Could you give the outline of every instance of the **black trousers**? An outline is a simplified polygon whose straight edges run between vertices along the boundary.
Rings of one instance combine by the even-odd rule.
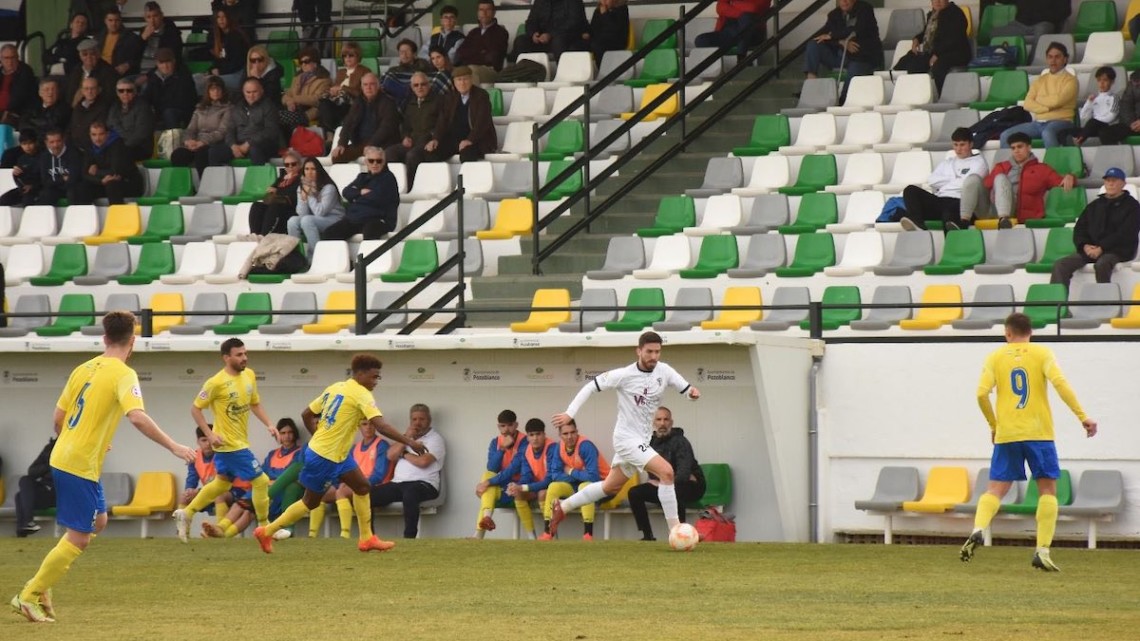
[[[648,513],[647,503],[660,504],[657,486],[650,483],[644,483],[631,488],[628,495],[629,504],[639,530],[648,538],[653,536]],[[700,499],[705,493],[705,483],[693,481],[680,481],[675,483],[675,490],[678,502],[678,516],[681,522],[686,522],[686,515],[685,504]]]
[[[424,161],[429,162],[445,162],[458,153],[461,162],[473,162],[482,160],[484,155],[476,145],[470,145],[461,151],[458,149],[458,142],[450,139],[445,139],[437,146],[435,150],[426,154]]]
[[[15,498],[16,516],[16,526],[17,536],[27,536],[21,530],[33,520],[35,510],[50,508],[56,506],[56,496],[53,488],[45,487],[37,483],[30,476],[21,476],[18,482],[18,491]]]
[[[417,537],[421,503],[439,497],[439,490],[427,482],[419,481],[408,482],[389,482],[373,488],[371,492],[371,506],[385,506],[392,503],[401,502],[404,521],[404,538],[413,539]]]
[[[944,223],[952,221],[957,223],[961,218],[960,211],[960,199],[941,197],[936,196],[917,186],[912,185],[906,187],[903,192],[903,197],[907,214],[906,217],[921,227],[925,227],[925,221],[940,220]]]
[[[378,217],[370,219],[363,223],[352,221],[345,217],[326,228],[321,234],[322,240],[347,240],[357,233],[362,234],[364,240],[372,240],[379,239],[394,230],[382,218]]]
[[[142,187],[140,183],[132,183],[122,180],[118,180],[102,184],[97,184],[86,181],[78,181],[73,188],[73,194],[69,194],[69,204],[92,205],[95,199],[105,197],[111,205],[124,204],[127,197],[137,197],[142,195]]]
[[[287,234],[287,220],[296,215],[296,207],[283,204],[275,204],[269,205],[263,202],[256,202],[251,205],[249,212],[249,227],[251,233],[264,236],[272,233]]]
[[[589,45],[587,41],[582,39],[580,33],[550,33],[551,37],[549,42],[542,44],[535,43],[525,33],[515,37],[512,59],[517,59],[519,54],[526,53],[544,52],[550,54],[556,61],[564,51],[589,51]]]

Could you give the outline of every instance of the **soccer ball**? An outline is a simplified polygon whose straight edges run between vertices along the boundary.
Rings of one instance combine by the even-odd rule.
[[[699,535],[695,527],[686,523],[681,523],[670,530],[669,541],[670,546],[673,550],[680,551],[690,551],[695,548],[699,540]]]

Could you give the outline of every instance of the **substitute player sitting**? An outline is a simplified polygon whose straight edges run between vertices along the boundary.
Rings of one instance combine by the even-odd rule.
[[[601,488],[603,480],[609,476],[611,469],[610,464],[591,440],[580,436],[576,422],[571,419],[560,428],[561,441],[552,459],[554,466],[550,474],[551,481],[548,487],[543,507],[545,524],[544,532],[538,539],[545,541],[553,539],[555,532],[552,528],[553,510],[560,500],[583,490],[592,484]],[[595,501],[588,501],[580,506],[584,525],[583,541],[592,541],[596,507]]]
[[[209,440],[215,451],[215,479],[205,486],[185,509],[176,510],[174,514],[180,540],[187,543],[194,515],[230,489],[235,478],[247,481],[252,485],[252,500],[259,524],[267,522],[269,515],[268,477],[251,451],[248,436],[248,420],[251,412],[264,424],[270,436],[277,440],[277,431],[260,403],[255,373],[248,365],[247,351],[241,339],[229,338],[220,347],[224,368],[206,381],[191,407],[191,416]],[[209,407],[214,417],[214,429],[207,423],[203,411]]]
[[[525,440],[519,433],[516,412],[505,408],[497,416],[498,435],[491,440],[488,447],[487,464],[481,480],[475,487],[475,495],[480,498],[480,509],[476,527],[476,538],[483,538],[486,532],[496,528],[493,518],[493,510],[503,499],[502,489],[511,481],[517,481],[521,470],[514,463]],[[505,478],[503,473],[509,469],[514,469],[513,475]],[[531,517],[531,530],[534,524]]]
[[[509,482],[506,489],[506,494],[514,499],[516,510],[523,526],[532,539],[537,539],[538,535],[534,528],[533,514],[530,505],[532,501],[537,501],[539,505],[544,505],[547,489],[552,480],[552,472],[557,468],[558,454],[558,441],[547,439],[544,422],[536,417],[527,421],[525,428],[527,439],[527,445],[512,463],[512,467],[499,475],[508,478],[514,478],[513,470],[518,469],[518,482]]]

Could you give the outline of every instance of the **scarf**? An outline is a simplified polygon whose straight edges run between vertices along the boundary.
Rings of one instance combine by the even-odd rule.
[[[938,21],[941,11],[936,12],[932,12],[927,22],[924,32],[922,45],[923,49],[922,51],[928,54],[932,53],[933,43],[938,26]]]

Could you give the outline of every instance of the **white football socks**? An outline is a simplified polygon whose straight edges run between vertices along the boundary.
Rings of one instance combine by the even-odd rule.
[[[564,512],[569,512],[580,508],[586,504],[596,502],[602,499],[606,496],[604,491],[602,482],[593,482],[562,501],[562,508]],[[676,511],[676,505],[674,501],[674,514]]]
[[[658,488],[658,497],[670,531],[679,523],[678,510],[678,504],[674,484],[659,483]]]

